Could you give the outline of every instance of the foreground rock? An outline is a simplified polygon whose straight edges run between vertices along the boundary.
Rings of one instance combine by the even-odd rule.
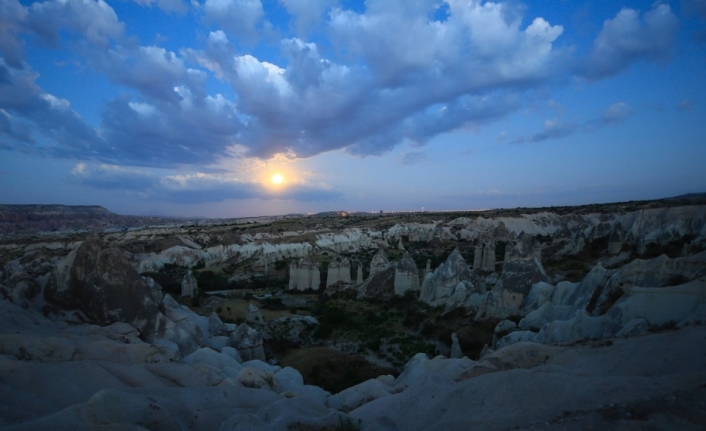
[[[154,300],[150,286],[132,267],[121,250],[113,247],[107,247],[98,237],[92,237],[83,242],[80,247],[69,255],[52,273],[44,292],[45,299],[50,303],[67,310],[78,309],[93,323],[108,324],[116,322],[127,322],[136,327],[144,337],[150,337],[154,332],[162,330],[166,322],[159,310],[159,304]]]
[[[605,406],[617,403],[635,403],[641,400],[671,396],[679,391],[696,390],[706,382],[706,364],[702,361],[706,354],[706,327],[690,327],[679,331],[624,340],[615,340],[613,346],[534,349],[532,344],[515,345],[497,352],[481,363],[470,362],[453,372],[436,372],[428,359],[417,360],[417,365],[410,364],[397,381],[403,379],[406,387],[402,392],[381,397],[352,411],[352,416],[363,421],[363,430],[439,430],[448,431],[474,429],[512,429],[550,421],[575,412],[598,411]],[[693,417],[692,428],[703,424],[703,410],[700,416]],[[443,363],[457,360],[437,360],[439,365]]]

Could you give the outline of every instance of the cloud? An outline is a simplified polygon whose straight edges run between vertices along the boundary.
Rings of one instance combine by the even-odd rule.
[[[155,175],[151,173],[137,169],[106,164],[102,164],[96,167],[89,167],[84,163],[79,163],[71,170],[71,174],[69,178],[70,182],[77,183],[104,190],[114,191],[119,190],[146,193],[150,191],[158,184],[159,178]]]
[[[625,102],[616,102],[601,112],[600,116],[584,122],[582,127],[577,122],[567,122],[557,119],[547,119],[544,124],[542,131],[532,134],[529,138],[519,137],[514,139],[511,143],[518,144],[526,142],[536,143],[552,139],[558,139],[567,137],[582,130],[589,132],[603,127],[619,125],[625,122],[628,118],[634,114],[635,110]]]
[[[28,16],[28,27],[47,42],[53,45],[58,45],[60,38],[60,30],[67,30],[80,34],[93,46],[108,47],[110,40],[120,38],[124,31],[124,24],[118,20],[117,15],[113,9],[103,0],[92,1],[88,0],[64,0],[60,1],[49,1],[33,3]]]
[[[301,181],[279,190],[270,189],[259,182],[241,179],[230,173],[215,174],[199,172],[181,174],[159,174],[147,169],[106,164],[90,165],[79,163],[71,171],[68,181],[103,190],[128,192],[152,201],[192,203],[218,202],[234,199],[247,199],[317,201],[329,200],[341,197],[340,193],[322,185],[315,186]]]
[[[402,165],[412,165],[424,163],[429,161],[430,159],[429,155],[423,151],[412,151],[410,152],[405,152],[399,156],[399,160]]]
[[[323,56],[317,44],[296,38],[282,39],[281,50],[287,62],[273,65],[250,54],[238,54],[225,38],[210,36],[205,50],[187,52],[188,57],[221,76],[231,85],[237,95],[239,112],[246,118],[247,126],[238,142],[251,149],[251,155],[265,158],[291,149],[298,157],[308,157],[327,151],[344,148],[356,155],[382,154],[405,140],[422,144],[437,134],[499,118],[517,109],[521,92],[551,78],[555,72],[553,65],[557,59],[551,45],[564,30],[538,17],[523,28],[521,10],[508,5],[484,6],[475,2],[468,7],[451,1],[448,20],[442,22],[429,20],[429,12],[435,11],[436,1],[415,2],[413,6],[405,2],[369,1],[362,13],[335,8],[329,14],[328,31],[337,50],[345,53],[345,64]]]
[[[5,148],[27,151],[41,151],[60,156],[81,154],[85,156],[102,150],[102,142],[93,129],[85,124],[78,113],[71,109],[69,101],[58,98],[44,91],[36,85],[37,74],[31,70],[12,70],[0,59],[0,94],[0,112],[2,116],[0,128],[7,140],[4,144]],[[35,131],[37,136],[33,136],[30,130]]]
[[[621,124],[627,120],[635,111],[634,109],[624,102],[618,102],[613,104],[603,111],[600,117],[594,120],[588,122],[587,126],[600,127]]]
[[[638,60],[645,60],[657,62],[664,62],[669,59],[676,43],[676,38],[678,27],[678,20],[667,4],[659,4],[641,17],[639,12],[632,9],[624,8],[612,19],[605,21],[602,29],[594,42],[593,50],[588,59],[579,72],[590,79],[600,79],[616,75]]]
[[[337,4],[339,0],[280,0],[287,10],[295,19],[295,26],[299,35],[305,35],[316,25],[320,24],[324,12]]]
[[[17,34],[23,26],[27,15],[27,9],[20,4],[18,0],[5,0],[0,3],[0,52],[2,52],[5,63],[12,68],[21,68],[24,60],[24,56],[22,44]]]
[[[189,9],[189,4],[184,0],[133,0],[137,3],[143,6],[151,7],[155,5],[166,12],[182,14],[186,13]]]
[[[15,0],[0,3],[0,45],[5,59],[0,71],[0,131],[7,146],[112,165],[205,168],[227,157],[267,159],[279,153],[301,158],[339,149],[356,156],[382,155],[405,141],[419,147],[439,134],[489,123],[521,109],[525,93],[566,80],[572,53],[555,47],[564,29],[540,17],[525,16],[527,9],[517,3],[449,0],[439,21],[439,1],[368,0],[362,10],[345,9],[333,0],[281,0],[302,36],[281,39],[278,53],[259,55],[242,48],[242,41],[253,42],[268,25],[261,0],[207,0],[193,5],[206,23],[219,26],[193,46],[176,49],[154,45],[144,46],[128,35],[114,10],[102,0],[39,1],[25,8]],[[39,88],[30,69],[12,74],[23,67],[22,39],[32,33],[51,46],[61,47],[65,37],[76,43],[66,44],[73,54],[114,83],[117,95],[105,100],[98,129],[87,126],[70,105]],[[614,75],[638,60],[661,61],[671,53],[677,22],[668,5],[658,5],[645,14],[625,8],[615,18],[606,21],[580,73],[592,79]],[[578,128],[576,124],[547,119],[543,130],[525,139],[534,142],[568,136]],[[140,4],[178,11],[184,1],[134,0]],[[596,120],[609,125],[622,121],[630,114],[617,108]],[[303,38],[314,25],[327,39],[321,45]],[[214,76],[231,89],[214,93]],[[232,155],[234,147],[248,149]]]
[[[536,143],[551,139],[557,139],[569,136],[574,133],[577,129],[576,125],[571,123],[561,121],[556,119],[550,120],[549,119],[545,121],[542,132],[535,133],[529,137],[528,141],[532,143]]]
[[[227,33],[238,38],[253,42],[258,39],[257,27],[264,18],[264,11],[260,0],[206,0],[203,7],[207,21],[217,23]]]
[[[107,146],[113,149],[106,157],[112,157],[114,162],[130,163],[134,165],[170,167],[181,165],[205,165],[215,162],[218,158],[227,156],[229,147],[235,144],[235,138],[242,126],[237,117],[237,112],[233,104],[220,95],[214,97],[208,96],[202,99],[193,97],[184,89],[184,99],[178,104],[159,104],[155,105],[133,101],[128,95],[107,102],[101,125],[102,134]]]

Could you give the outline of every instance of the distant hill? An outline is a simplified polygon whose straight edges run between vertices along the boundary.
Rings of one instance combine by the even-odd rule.
[[[702,192],[703,193],[690,193],[673,197],[667,198],[665,199],[672,200],[706,200],[706,193]]]
[[[36,221],[41,220],[82,217],[82,218],[119,217],[118,215],[109,211],[103,207],[97,205],[81,206],[59,205],[0,205],[0,221],[5,222],[32,220]]]

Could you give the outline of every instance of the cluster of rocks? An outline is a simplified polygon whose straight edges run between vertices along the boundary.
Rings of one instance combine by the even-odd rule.
[[[319,290],[321,282],[319,264],[315,262],[308,256],[302,258],[297,261],[293,260],[290,263],[290,273],[288,290],[294,290],[304,291],[309,290]]]

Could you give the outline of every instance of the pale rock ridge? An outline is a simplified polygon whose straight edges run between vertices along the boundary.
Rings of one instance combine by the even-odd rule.
[[[357,267],[356,285],[359,286],[363,283],[363,271],[362,264],[359,263]]]
[[[414,261],[407,251],[403,257],[395,266],[394,291],[396,295],[403,295],[408,291],[419,291],[420,289],[418,270]]]
[[[318,263],[313,262],[308,256],[300,259],[298,262],[293,259],[290,263],[290,267],[289,290],[295,290],[304,291],[309,289],[318,290],[320,287],[320,272]]]
[[[328,287],[338,282],[342,282],[346,284],[351,284],[351,266],[349,261],[346,257],[340,260],[336,257],[329,265],[328,269],[326,287]]]

